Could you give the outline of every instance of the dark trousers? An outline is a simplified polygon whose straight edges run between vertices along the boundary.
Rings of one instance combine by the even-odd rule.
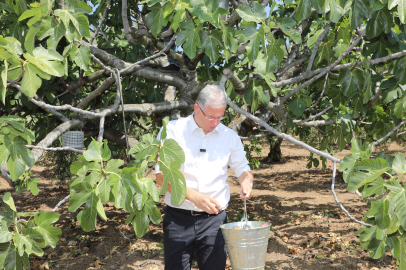
[[[200,215],[194,216],[188,213],[182,213],[170,207],[166,207],[165,214],[163,221],[164,243],[165,270],[190,270],[194,253],[196,253],[197,262],[200,270],[224,270],[226,265],[226,251],[223,237],[219,226],[227,222],[227,218],[225,210],[217,215],[210,215],[206,213]]]

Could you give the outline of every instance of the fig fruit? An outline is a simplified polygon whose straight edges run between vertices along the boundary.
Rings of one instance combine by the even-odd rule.
[[[267,225],[269,224],[265,223],[261,226],[264,227],[269,226]]]

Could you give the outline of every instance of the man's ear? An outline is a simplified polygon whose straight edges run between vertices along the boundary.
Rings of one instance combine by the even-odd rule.
[[[197,114],[199,110],[199,107],[197,103],[195,103],[194,106],[194,113]]]

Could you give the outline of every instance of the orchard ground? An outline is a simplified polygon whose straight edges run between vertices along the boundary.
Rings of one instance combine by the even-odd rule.
[[[306,169],[309,152],[285,140],[282,145],[283,160],[279,163],[267,163],[265,157],[259,157],[261,164],[260,168],[253,171],[255,176],[254,197],[247,205],[248,215],[255,220],[262,220],[272,223],[273,230],[270,232],[266,260],[266,269],[397,269],[395,261],[388,252],[382,259],[374,260],[359,246],[359,240],[355,234],[361,225],[351,221],[337,205],[331,193],[332,163],[328,162],[327,170],[323,171],[319,168]],[[111,205],[105,205],[108,221],[98,220],[97,230],[87,233],[82,230],[76,220],[76,213],[69,213],[67,202],[56,211],[61,215],[56,225],[62,229],[62,236],[55,249],[47,247],[43,257],[34,257],[30,259],[33,269],[73,269],[77,270],[94,269],[126,269],[159,270],[164,269],[162,240],[163,236],[161,225],[150,225],[148,233],[141,239],[136,238],[132,226],[124,224],[129,213],[116,209]],[[33,169],[34,177],[39,177],[41,182],[39,195],[35,197],[25,190],[18,196],[1,177],[0,198],[8,191],[12,192],[18,212],[37,211],[50,211],[70,192],[67,185],[48,178],[49,172],[46,167],[36,165]],[[340,172],[337,173],[335,190],[338,198],[352,216],[360,220],[369,208],[354,194],[348,193]],[[239,184],[234,174],[230,171],[229,183],[231,187],[231,200],[227,211],[229,222],[236,221],[243,209],[243,203],[239,198]],[[395,144],[391,144],[387,152],[393,155],[404,149]],[[342,159],[350,150],[345,150],[333,156]],[[161,197],[160,212],[164,212],[164,205]],[[226,269],[232,269],[228,260]],[[198,269],[195,263],[193,269]]]

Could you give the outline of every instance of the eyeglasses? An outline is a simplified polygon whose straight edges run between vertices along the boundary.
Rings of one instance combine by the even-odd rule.
[[[216,120],[221,121],[227,117],[224,116],[216,118],[211,116],[207,116],[203,111],[198,103],[197,103],[199,107],[199,108],[203,114],[206,118],[207,120],[212,121]]]

